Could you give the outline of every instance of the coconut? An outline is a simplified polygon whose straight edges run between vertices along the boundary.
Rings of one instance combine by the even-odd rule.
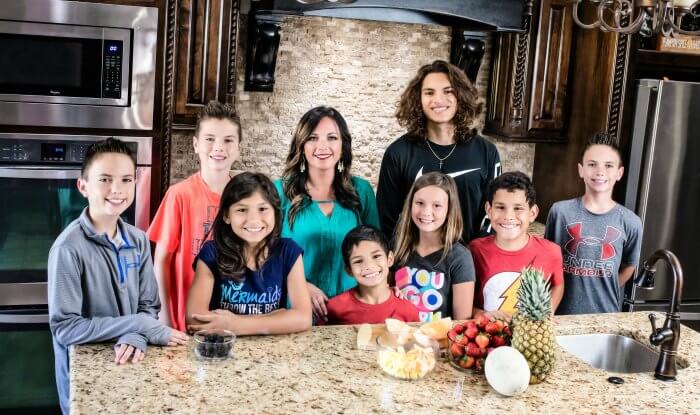
[[[485,363],[485,375],[488,382],[496,391],[503,395],[512,396],[519,394],[526,390],[529,384],[530,376],[530,370],[527,362],[525,358],[519,351],[512,347],[506,346],[495,348],[487,357]]]

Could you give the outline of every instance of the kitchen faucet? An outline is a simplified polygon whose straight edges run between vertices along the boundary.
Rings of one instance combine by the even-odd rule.
[[[682,296],[683,280],[683,272],[678,258],[671,252],[662,248],[653,253],[644,263],[641,271],[634,281],[635,285],[644,289],[654,289],[655,263],[662,259],[670,265],[674,280],[673,291],[669,309],[662,327],[657,330],[656,323],[656,318],[654,314],[649,314],[652,330],[649,340],[653,345],[660,346],[661,351],[655,371],[655,378],[666,381],[672,381],[676,379],[676,358],[678,345],[680,337],[680,305]]]

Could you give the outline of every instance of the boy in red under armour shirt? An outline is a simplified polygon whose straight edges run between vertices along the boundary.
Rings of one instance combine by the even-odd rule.
[[[341,248],[346,271],[357,280],[357,286],[333,298],[327,303],[328,317],[328,324],[343,324],[384,323],[385,319],[392,318],[408,322],[414,322],[419,321],[418,311],[415,305],[407,300],[396,297],[388,284],[389,267],[393,264],[393,254],[389,249],[388,243],[379,230],[370,226],[362,225],[350,231],[344,238]]]

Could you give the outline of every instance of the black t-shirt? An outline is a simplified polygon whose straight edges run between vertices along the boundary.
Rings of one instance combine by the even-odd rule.
[[[292,240],[287,238],[280,238],[270,251],[270,255],[258,270],[252,270],[246,267],[243,279],[239,282],[222,276],[217,265],[217,251],[215,243],[211,240],[204,243],[194,262],[194,267],[199,259],[209,268],[214,277],[214,284],[209,306],[209,310],[224,309],[240,315],[265,314],[287,306],[287,276],[304,251]]]
[[[413,304],[417,306],[420,321],[427,322],[453,315],[453,301],[452,285],[475,281],[475,271],[473,259],[470,251],[460,243],[456,243],[442,261],[443,250],[439,250],[424,257],[414,251],[408,257],[405,264],[398,269],[395,274],[396,285]]]
[[[435,171],[441,171],[453,177],[457,186],[464,225],[462,237],[465,243],[478,236],[485,221],[485,196],[487,183],[500,174],[501,166],[498,150],[494,144],[479,136],[475,136],[466,143],[457,143],[452,154],[446,157],[453,149],[453,145],[446,146],[430,143],[431,148],[440,158],[444,158],[440,170],[440,160],[432,153],[425,140],[410,140],[408,135],[404,135],[391,144],[387,149],[382,160],[377,191],[377,202],[381,226],[387,237],[391,238],[406,198],[414,181],[423,174]]]

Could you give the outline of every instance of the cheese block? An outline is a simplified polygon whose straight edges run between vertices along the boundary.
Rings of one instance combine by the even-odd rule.
[[[359,326],[357,334],[357,348],[361,350],[374,350],[373,333],[372,326],[366,323]]]
[[[449,317],[429,322],[421,326],[420,330],[422,333],[439,342],[441,348],[446,348],[447,344],[447,334],[450,329],[452,325],[452,321],[450,317]]]

